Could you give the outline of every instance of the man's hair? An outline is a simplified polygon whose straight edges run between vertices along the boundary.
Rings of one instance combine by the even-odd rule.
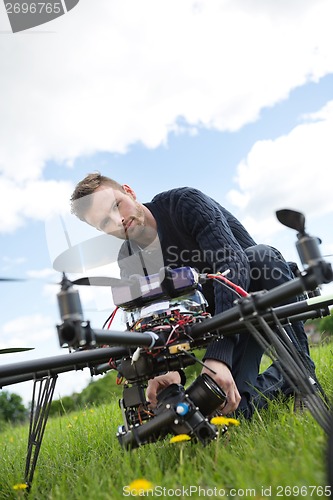
[[[125,192],[121,184],[114,180],[108,177],[102,175],[98,172],[94,172],[89,174],[77,184],[70,198],[71,212],[72,213],[85,222],[85,213],[89,208],[91,204],[91,196],[99,186],[109,186],[120,191]]]

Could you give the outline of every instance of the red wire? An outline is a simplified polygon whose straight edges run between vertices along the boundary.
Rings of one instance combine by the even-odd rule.
[[[226,283],[226,284],[234,289],[239,295],[243,297],[247,297],[249,294],[241,287],[235,284],[229,280],[224,276],[220,274],[207,274],[207,277],[211,279],[213,279],[215,278]]]
[[[108,324],[106,328],[109,329],[110,329],[112,323],[117,312],[119,308],[118,306],[117,306],[114,311],[113,311]]]

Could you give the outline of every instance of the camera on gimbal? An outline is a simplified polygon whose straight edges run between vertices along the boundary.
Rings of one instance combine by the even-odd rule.
[[[140,386],[133,386],[129,388],[131,396],[124,391],[124,397],[120,402],[124,417],[125,425],[119,428],[117,436],[122,446],[128,449],[138,447],[149,442],[153,442],[169,433],[178,434],[186,434],[199,441],[205,445],[216,437],[217,433],[215,425],[211,424],[208,417],[213,415],[216,410],[224,405],[226,401],[226,396],[222,390],[207,373],[198,376],[188,389],[179,384],[171,384],[157,394],[157,407],[153,410],[149,410],[149,404],[145,401],[144,392]]]

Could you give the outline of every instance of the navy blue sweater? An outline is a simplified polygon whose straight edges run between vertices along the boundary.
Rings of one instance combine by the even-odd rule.
[[[201,273],[211,273],[222,272],[229,269],[228,279],[248,290],[250,273],[248,260],[243,249],[256,244],[244,227],[233,215],[213,199],[196,189],[187,187],[182,187],[163,192],[155,196],[152,201],[144,204],[152,213],[157,223],[158,234],[163,254],[164,265],[169,265],[173,267],[190,266],[196,269]],[[218,313],[231,308],[236,297],[231,291],[217,283],[204,285],[203,292],[208,302],[212,313]],[[214,359],[222,361],[231,367],[233,351],[237,336],[230,336],[211,343],[208,347],[204,359]],[[123,275],[130,271],[121,265],[121,259],[128,255],[124,245],[119,262]],[[137,254],[140,250],[133,242],[130,250]]]

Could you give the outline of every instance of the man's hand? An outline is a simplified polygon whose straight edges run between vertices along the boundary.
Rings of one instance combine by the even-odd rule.
[[[206,367],[203,368],[202,373],[205,373],[212,377],[225,393],[227,397],[227,404],[222,408],[221,412],[225,415],[232,412],[236,410],[240,402],[241,398],[231,373],[227,365],[222,362],[216,360],[208,359],[205,362]],[[212,373],[208,368],[212,369],[216,374]]]
[[[149,380],[147,389],[146,394],[148,400],[153,408],[156,407],[157,401],[157,395],[160,391],[168,386],[173,383],[180,384],[181,378],[179,372],[167,372],[166,374],[158,376],[154,378]]]

